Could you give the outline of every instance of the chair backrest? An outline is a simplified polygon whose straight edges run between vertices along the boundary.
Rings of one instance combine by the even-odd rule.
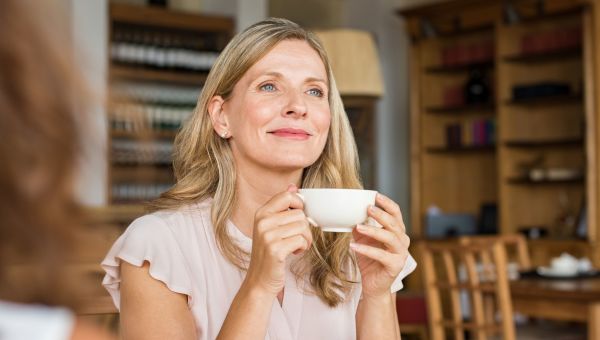
[[[431,336],[433,340],[445,339],[447,331],[451,333],[454,339],[463,340],[466,332],[470,332],[474,339],[481,340],[487,339],[491,335],[502,334],[503,338],[509,340],[515,340],[515,328],[512,316],[512,307],[507,270],[507,259],[504,244],[497,240],[490,240],[490,242],[475,242],[469,245],[464,241],[450,243],[426,242],[421,243],[422,266],[424,273],[424,282],[428,308],[428,316]],[[464,312],[461,304],[461,292],[466,292],[468,297],[470,309],[470,320],[463,319]],[[494,301],[494,305],[497,309],[492,317],[486,317],[485,310],[485,300],[491,297]],[[500,317],[497,322],[496,315]]]
[[[511,258],[515,260],[518,266],[518,271],[526,271],[532,268],[530,255],[528,249],[526,240],[524,236],[519,234],[508,234],[504,235],[490,235],[468,236],[459,237],[459,242],[466,244],[487,244],[497,241],[504,245],[510,263]]]

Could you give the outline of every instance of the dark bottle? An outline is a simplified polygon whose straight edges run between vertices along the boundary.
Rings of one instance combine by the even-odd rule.
[[[490,90],[482,71],[478,69],[471,70],[469,78],[465,86],[465,99],[467,104],[471,104],[490,103]]]

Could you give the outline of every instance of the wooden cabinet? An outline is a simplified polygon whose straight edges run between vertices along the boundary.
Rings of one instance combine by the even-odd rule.
[[[109,82],[111,98],[108,115],[109,137],[109,172],[108,204],[137,204],[154,198],[173,184],[172,159],[172,142],[181,124],[192,112],[206,77],[216,57],[233,35],[234,24],[232,18],[200,15],[172,11],[161,8],[111,3],[109,11]]]
[[[411,232],[415,238],[426,237],[426,218],[428,209],[434,205],[447,213],[463,213],[478,216],[483,205],[498,206],[498,233],[514,233],[529,228],[541,228],[547,231],[546,239],[531,243],[541,263],[560,250],[581,249],[580,255],[597,259],[596,248],[599,220],[597,208],[600,188],[598,181],[598,105],[599,45],[592,37],[599,34],[600,2],[552,0],[539,1],[519,0],[509,1],[457,0],[400,11],[405,20],[411,39],[410,51],[411,169]],[[490,95],[473,94],[473,85],[479,85]],[[584,213],[588,222],[585,230],[578,227]]]

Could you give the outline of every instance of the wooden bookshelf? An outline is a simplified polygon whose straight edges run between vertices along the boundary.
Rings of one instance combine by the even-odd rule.
[[[598,236],[600,231],[598,163],[600,156],[598,145],[599,128],[597,98],[600,94],[596,83],[600,76],[600,45],[592,38],[600,35],[600,1],[543,0],[543,12],[536,11],[532,1],[518,0],[509,3],[518,14],[518,20],[507,20],[505,1],[458,0],[418,7],[398,12],[404,17],[411,40],[410,56],[411,174],[411,216],[409,229],[413,237],[426,238],[424,224],[428,208],[435,206],[448,213],[465,213],[479,215],[482,204],[495,203],[499,208],[498,233],[514,233],[527,226],[548,226],[551,242],[539,241],[533,242],[536,254],[555,254],[543,249],[567,249],[579,245],[589,245],[590,254],[600,266],[600,240]],[[481,148],[469,146],[457,148],[445,146],[444,128],[450,124],[465,124],[474,119],[496,119],[495,146]],[[466,83],[469,78],[468,71],[475,67],[483,69],[494,92],[489,104],[447,103],[447,88]],[[494,46],[493,60],[484,62],[447,65],[448,47],[456,46],[471,47],[491,39]],[[547,83],[567,85],[570,90],[568,94],[513,100],[513,87]],[[573,241],[574,235],[565,235],[557,221],[559,213],[566,213],[577,218],[584,206],[588,216],[588,231],[585,240]],[[531,181],[522,171],[532,167],[582,169],[583,176],[571,179]],[[549,43],[555,35],[561,38]],[[489,27],[485,31],[476,27]]]
[[[163,156],[171,149],[179,126],[191,113],[213,61],[234,34],[234,20],[228,17],[186,13],[156,7],[117,3],[111,3],[109,9],[109,90],[114,98],[109,111],[108,203],[112,204],[136,206],[155,197],[175,182],[171,161]]]

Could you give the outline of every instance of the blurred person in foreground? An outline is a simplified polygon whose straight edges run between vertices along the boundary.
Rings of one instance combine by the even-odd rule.
[[[210,71],[195,111],[176,138],[174,167],[178,182],[155,203],[158,211],[137,219],[116,242],[103,262],[106,272],[104,283],[121,312],[121,331],[124,339],[262,339],[282,340],[303,339],[401,339],[395,312],[395,294],[402,286],[402,279],[414,269],[415,263],[408,253],[409,241],[398,205],[379,193],[368,214],[384,227],[359,226],[354,233],[328,233],[309,225],[297,188],[360,188],[355,141],[324,50],[314,34],[287,20],[273,18],[253,25],[235,37],[226,47]]]
[[[77,308],[77,288],[72,275],[65,275],[64,266],[69,257],[75,230],[80,224],[78,208],[74,198],[73,181],[80,149],[77,121],[74,110],[84,108],[83,97],[77,75],[72,68],[72,50],[67,42],[61,40],[59,26],[48,3],[30,0],[1,0],[0,5],[0,157],[1,161],[0,172],[0,340],[38,339],[51,340],[92,340],[111,339],[110,335],[76,318],[71,308]]]

